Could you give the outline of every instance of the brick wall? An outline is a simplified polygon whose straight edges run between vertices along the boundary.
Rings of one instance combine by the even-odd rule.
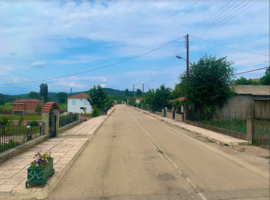
[[[24,110],[25,108],[25,104],[13,104],[12,110],[15,111]]]

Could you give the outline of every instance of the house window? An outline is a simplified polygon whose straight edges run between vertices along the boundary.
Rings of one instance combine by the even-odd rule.
[[[76,100],[72,100],[72,105],[76,105]]]
[[[22,104],[21,106],[23,106]]]
[[[88,105],[88,101],[86,100],[84,100],[84,105]]]

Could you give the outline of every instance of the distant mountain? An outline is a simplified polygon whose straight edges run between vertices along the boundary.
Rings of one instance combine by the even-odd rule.
[[[4,102],[11,102],[19,99],[28,98],[28,94],[22,94],[18,95],[4,95],[3,98]],[[117,89],[106,88],[102,88],[108,93],[106,94],[112,95],[117,97],[124,96],[125,96],[125,91],[115,90]],[[48,92],[48,95],[51,101],[57,101],[56,94],[58,93],[52,92]],[[81,93],[81,92],[76,92],[72,93],[72,95],[75,95]],[[89,93],[89,89],[88,91],[81,91],[85,93]]]

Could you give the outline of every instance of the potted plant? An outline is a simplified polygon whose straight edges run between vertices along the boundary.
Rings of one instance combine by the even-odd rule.
[[[47,181],[48,176],[50,175],[52,176],[53,175],[55,171],[53,168],[53,159],[51,156],[51,152],[47,153],[41,154],[41,152],[37,152],[39,153],[35,154],[35,159],[31,164],[31,165],[27,170],[27,175],[26,188],[27,188],[29,184],[42,184],[43,186],[44,187]]]

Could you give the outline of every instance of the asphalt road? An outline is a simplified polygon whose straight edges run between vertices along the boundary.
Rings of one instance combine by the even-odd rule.
[[[187,132],[164,123],[154,118],[123,105],[119,105],[111,116],[107,119],[94,137],[48,198],[49,199],[78,199],[135,200],[140,199],[145,200],[204,199],[235,199],[242,200],[252,199],[269,200],[269,174],[264,171],[246,163],[229,154],[225,153],[214,146],[201,141],[191,136]]]

